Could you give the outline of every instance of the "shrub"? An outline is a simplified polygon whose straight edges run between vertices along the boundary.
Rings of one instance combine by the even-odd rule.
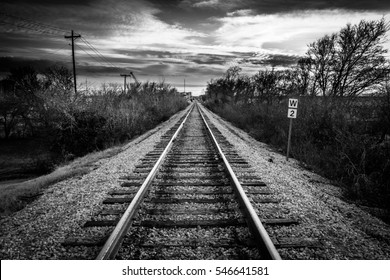
[[[368,102],[365,106],[360,105],[347,111],[344,106],[337,106],[337,100],[330,103],[324,103],[320,98],[300,98],[298,117],[293,123],[293,130],[291,152],[291,156],[303,162],[318,173],[338,182],[345,189],[345,195],[351,199],[357,200],[364,204],[390,209],[390,141],[378,143],[379,135],[367,133],[377,131],[372,129],[378,125],[372,120],[368,123],[359,117],[361,111],[372,110],[372,103]],[[258,140],[272,145],[279,150],[286,151],[288,127],[287,108],[286,102],[275,103],[271,105],[263,104],[246,105],[242,104],[227,104],[211,102],[206,102],[206,106],[235,125],[245,130]]]

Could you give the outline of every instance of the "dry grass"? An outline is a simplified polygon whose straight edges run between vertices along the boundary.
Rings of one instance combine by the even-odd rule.
[[[72,177],[81,176],[88,173],[99,166],[98,161],[114,156],[124,150],[124,145],[120,145],[101,151],[91,153],[83,157],[76,159],[66,165],[57,167],[52,173],[30,180],[18,183],[8,184],[0,186],[0,217],[4,217],[22,209],[29,203],[41,195],[49,186]]]

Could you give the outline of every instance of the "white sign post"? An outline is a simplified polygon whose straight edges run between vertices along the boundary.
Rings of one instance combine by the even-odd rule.
[[[288,102],[288,110],[287,117],[290,118],[289,131],[288,138],[287,153],[286,157],[286,161],[288,161],[289,157],[290,148],[291,142],[292,124],[293,118],[294,120],[297,116],[298,100],[299,99],[289,99]]]

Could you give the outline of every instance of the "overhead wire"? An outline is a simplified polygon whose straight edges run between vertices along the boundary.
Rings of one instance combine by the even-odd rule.
[[[76,47],[83,51],[83,52],[93,59],[98,63],[104,66],[105,66],[104,64],[95,57],[93,56],[89,53],[83,48],[79,45],[76,45]]]
[[[35,32],[53,36],[63,36],[69,32],[69,31],[55,26],[38,22],[30,19],[24,18],[17,16],[8,14],[4,12],[0,12],[0,24],[5,25],[9,25],[13,26],[22,30],[26,30],[35,31]],[[102,65],[104,64],[119,70],[121,69],[110,62],[108,58],[103,55],[96,47],[84,37],[77,33],[73,33],[77,36],[81,36],[80,39],[84,44],[94,55],[88,52],[79,44],[74,45],[80,49],[90,57]],[[45,53],[53,55],[57,54],[61,51],[66,48],[66,46],[54,52],[45,51]],[[18,21],[10,21],[10,19],[14,19]]]
[[[60,51],[65,50],[65,48],[69,47],[67,46],[66,46],[62,47],[62,48],[57,50],[53,52],[49,52],[49,53],[54,54],[55,54],[55,55],[59,53]]]
[[[0,20],[0,24],[5,25],[9,25],[14,26],[18,28],[25,29],[48,35],[54,36],[58,36],[60,35],[57,31],[53,31],[51,30],[34,28],[33,26],[29,26],[24,23],[8,22],[4,20]]]
[[[38,22],[27,18],[23,18],[18,16],[8,14],[4,12],[0,12],[0,15],[13,19],[16,19],[22,22],[22,24],[28,24],[45,29],[45,31],[50,30],[54,32],[56,32],[62,35],[68,31],[55,26]],[[14,23],[10,23],[8,24],[12,24]]]
[[[119,69],[118,67],[114,65],[102,54],[86,39],[83,37],[81,37],[81,39],[86,45],[89,48],[101,59],[107,64],[112,67],[115,68]]]

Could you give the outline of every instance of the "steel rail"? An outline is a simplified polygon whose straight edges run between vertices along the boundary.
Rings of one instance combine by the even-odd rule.
[[[197,107],[204,122],[212,139],[213,139],[213,143],[217,149],[220,155],[232,181],[239,201],[246,215],[246,219],[253,233],[256,238],[256,245],[261,249],[261,253],[265,255],[266,258],[274,260],[281,260],[281,258],[273,243],[260,220],[255,211],[244,191],[231,166],[226,158],[215,137],[204,117],[202,111],[198,104]]]
[[[113,231],[101,250],[96,259],[98,260],[109,259],[114,259],[121,245],[121,242],[131,226],[133,218],[137,212],[138,208],[141,203],[153,180],[156,174],[163,162],[167,154],[171,148],[175,140],[187,119],[194,107],[194,104],[188,111],[186,116],[171,139],[156,163],[151,171],[138,191]]]

